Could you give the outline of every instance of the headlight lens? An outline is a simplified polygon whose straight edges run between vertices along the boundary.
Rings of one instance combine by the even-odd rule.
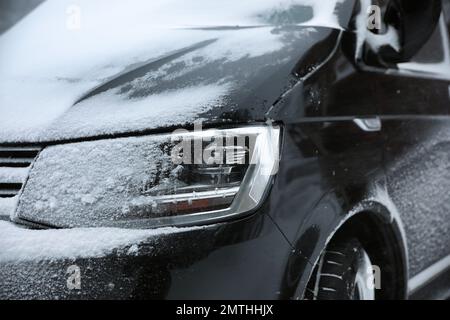
[[[172,134],[125,138],[68,144],[48,147],[42,151],[33,168],[22,195],[17,212],[18,218],[59,227],[78,227],[107,226],[141,228],[208,223],[244,214],[256,208],[261,202],[277,169],[279,152],[280,128],[271,126],[253,126],[244,128],[190,132],[179,131]]]

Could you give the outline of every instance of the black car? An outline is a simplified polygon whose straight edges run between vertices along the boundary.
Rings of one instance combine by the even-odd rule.
[[[364,0],[170,1],[48,0],[0,35],[0,299],[203,299],[447,299],[450,293],[450,1],[392,0]]]

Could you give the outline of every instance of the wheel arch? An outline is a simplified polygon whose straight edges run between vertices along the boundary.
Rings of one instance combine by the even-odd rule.
[[[303,297],[309,280],[313,274],[314,267],[330,241],[338,237],[353,236],[359,239],[371,257],[373,264],[380,267],[381,275],[381,290],[377,291],[377,299],[407,299],[408,269],[408,255],[406,243],[406,238],[402,222],[394,205],[386,203],[386,199],[374,199],[361,201],[351,209],[333,219],[328,228],[317,241],[314,249],[306,253],[302,250],[299,250],[310,263],[303,271],[304,275],[300,275],[299,283],[292,298],[297,299]],[[307,224],[313,225],[315,218]],[[330,218],[330,213],[322,213]],[[298,240],[297,244],[302,243]]]
[[[363,211],[357,212],[350,216],[340,226],[331,236],[327,244],[332,240],[343,239],[353,237],[357,238],[369,255],[374,265],[379,267],[380,274],[381,286],[376,292],[377,299],[387,300],[394,299],[403,299],[407,298],[408,271],[408,264],[407,251],[401,225],[395,220],[388,220],[385,215],[376,214],[376,210],[364,209]],[[326,249],[326,245],[322,251]]]

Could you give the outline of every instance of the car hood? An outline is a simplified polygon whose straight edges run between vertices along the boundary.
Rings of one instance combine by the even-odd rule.
[[[150,1],[135,0],[131,1],[92,0],[45,2],[24,19],[0,37],[0,143],[55,141],[134,132],[182,126],[198,120],[208,123],[230,121],[262,121],[267,110],[274,102],[295,80],[294,68],[302,56],[316,43],[329,35],[330,30],[342,28],[334,7],[342,0],[331,1],[319,8],[312,0],[284,1],[218,1],[201,0],[190,3],[178,0]]]

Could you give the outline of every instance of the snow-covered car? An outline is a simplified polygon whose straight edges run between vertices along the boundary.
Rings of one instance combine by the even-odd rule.
[[[369,299],[448,298],[450,286],[450,102],[449,1],[389,0],[196,0],[118,1],[104,0],[48,0],[0,35],[0,299]]]

